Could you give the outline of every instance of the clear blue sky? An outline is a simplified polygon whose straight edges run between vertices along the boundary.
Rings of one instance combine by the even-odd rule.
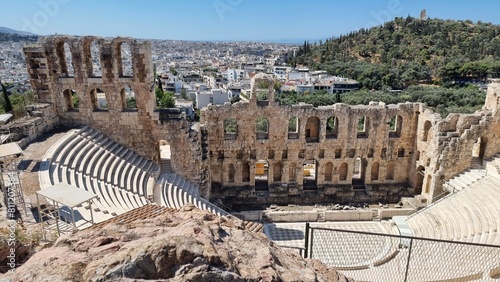
[[[369,27],[383,23],[396,17],[419,16],[421,10],[425,8],[430,18],[455,19],[500,23],[500,1],[496,0],[481,1],[443,0],[348,0],[341,1],[331,0],[163,0],[120,0],[0,0],[0,26],[37,33],[42,35],[55,34],[112,36],[127,36],[151,39],[208,40],[242,40],[321,39],[342,34],[364,27]]]

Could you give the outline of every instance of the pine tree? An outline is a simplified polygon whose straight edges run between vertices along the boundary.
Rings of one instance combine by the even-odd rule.
[[[9,94],[6,88],[2,83],[0,80],[0,85],[2,89],[4,100],[4,111],[7,113],[13,111],[13,108],[9,98]]]

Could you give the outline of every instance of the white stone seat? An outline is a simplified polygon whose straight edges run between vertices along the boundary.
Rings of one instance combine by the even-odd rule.
[[[70,144],[76,140],[77,139],[77,135],[76,131],[70,131],[63,137],[59,140],[63,140],[59,143],[54,144],[53,146],[58,146],[53,149],[51,148],[50,147],[49,151],[53,150],[54,152],[50,155],[51,162],[60,163],[61,158],[62,154],[61,153],[68,148],[70,148]]]
[[[74,149],[74,148],[78,146],[82,140],[82,139],[79,135],[75,135],[75,138],[65,147],[59,152],[59,157],[58,155],[57,163],[60,165],[67,166],[67,161],[68,155],[72,153]]]
[[[82,158],[82,154],[85,150],[88,147],[92,145],[93,144],[86,139],[87,138],[81,138],[81,136],[79,141],[76,145],[70,152],[70,153],[66,159],[66,165],[70,167],[70,168],[74,170],[77,164],[80,160]],[[99,133],[95,132],[94,132],[90,135],[95,136]]]

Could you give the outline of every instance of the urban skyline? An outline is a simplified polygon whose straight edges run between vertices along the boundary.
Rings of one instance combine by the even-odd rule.
[[[147,5],[137,1],[113,1],[37,0],[27,0],[21,5],[17,2],[1,0],[0,5],[5,12],[0,20],[0,25],[17,30],[30,32],[41,35],[62,34],[74,35],[127,36],[139,38],[203,41],[268,41],[290,43],[298,43],[304,40],[319,40],[348,33],[355,30],[377,26],[398,17],[414,16],[419,17],[421,10],[426,9],[428,17],[435,18],[489,22],[500,24],[499,20],[495,13],[500,7],[500,1],[480,1],[474,5],[449,1],[414,0],[354,1],[340,2],[319,0],[304,2],[297,0],[286,1],[282,0],[271,1],[255,0],[228,0],[152,1]]]

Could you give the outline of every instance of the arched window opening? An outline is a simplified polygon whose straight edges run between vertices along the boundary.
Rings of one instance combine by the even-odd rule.
[[[347,180],[348,168],[348,167],[347,163],[342,163],[339,168],[339,180],[341,181],[345,181]]]
[[[299,135],[298,130],[299,126],[298,122],[298,118],[294,116],[295,117],[290,118],[288,124],[288,139],[298,139]]]
[[[326,132],[326,138],[328,139],[332,139],[337,138],[338,134],[338,121],[337,117],[333,116],[327,119]]]
[[[63,42],[59,42],[56,46],[56,54],[59,61],[60,73],[60,77],[68,77],[68,68],[66,58],[65,49],[65,45],[67,45]]]
[[[257,139],[268,139],[268,121],[267,119],[263,117],[259,117],[256,122],[256,133]]]
[[[428,136],[430,128],[431,130],[432,125],[430,121],[425,121],[424,126],[423,132],[422,141],[428,141]]]
[[[236,119],[230,118],[225,118],[223,122],[224,130],[224,139],[227,140],[232,140],[236,139],[237,133],[237,123]]]
[[[79,105],[79,98],[77,94],[74,90],[71,89],[67,89],[63,91],[64,101],[65,101],[66,111],[78,111]]]
[[[371,180],[378,180],[379,176],[379,164],[378,162],[374,162],[372,165],[371,170]]]
[[[357,128],[357,138],[366,138],[368,137],[369,119],[367,116],[364,116],[358,119]]]
[[[120,75],[123,77],[132,77],[133,75],[133,64],[132,57],[131,48],[129,44],[124,42],[125,43],[120,44],[121,64],[122,69]]]
[[[90,97],[91,95],[91,100],[94,112],[95,111],[99,110],[102,111],[107,111],[108,109],[108,102],[106,96],[106,94],[101,89],[97,88],[91,90]]]
[[[373,158],[374,154],[374,150],[375,149],[371,148],[368,150],[367,157],[369,158]]]
[[[279,162],[275,164],[273,168],[273,181],[276,182],[281,182],[282,178],[282,166]]]
[[[102,77],[102,71],[100,57],[100,51],[98,42],[95,39],[90,45],[90,58],[91,62],[90,62],[92,67],[91,70],[91,77]]]
[[[389,137],[399,137],[401,136],[402,124],[403,120],[401,116],[399,115],[392,117],[389,123]]]
[[[319,135],[320,121],[318,117],[310,117],[307,119],[305,131],[306,142],[319,142]]]
[[[74,77],[74,68],[72,56],[70,48],[68,44],[69,43],[64,43],[64,56],[67,73],[66,73],[68,77]]]
[[[131,87],[127,86],[121,90],[121,98],[124,112],[125,111],[133,111],[137,110],[137,103],[135,93]]]
[[[233,182],[234,182],[235,173],[235,169],[233,164],[229,164],[228,169],[228,182],[232,183]]]
[[[332,181],[333,169],[333,164],[331,162],[327,162],[325,165],[325,181]]]
[[[384,159],[386,158],[387,153],[387,149],[385,148],[384,147],[381,151],[381,158]]]

